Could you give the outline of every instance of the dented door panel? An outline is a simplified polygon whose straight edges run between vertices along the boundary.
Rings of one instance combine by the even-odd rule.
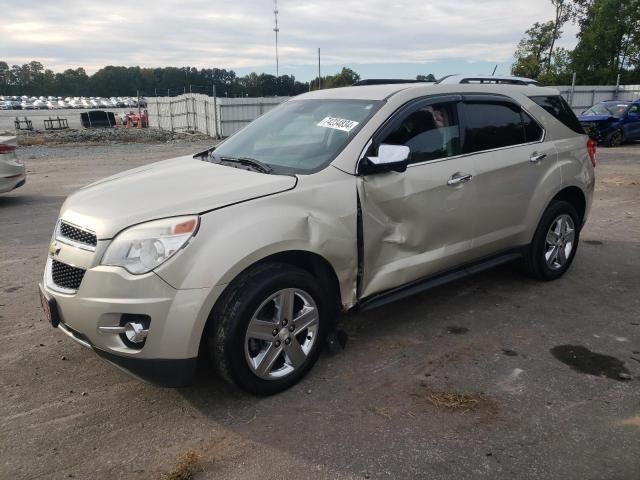
[[[476,194],[473,180],[452,186],[446,182],[457,173],[473,173],[472,159],[466,157],[455,158],[412,165],[403,173],[389,173],[358,177],[358,193],[361,201],[363,237],[363,264],[361,297],[365,297],[447,269],[470,260],[469,256],[475,221],[471,208]]]

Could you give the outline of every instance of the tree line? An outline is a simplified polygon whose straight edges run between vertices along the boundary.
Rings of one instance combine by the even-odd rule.
[[[512,69],[512,74],[536,79],[546,84],[570,84],[574,73],[578,84],[614,84],[619,74],[621,84],[640,84],[640,0],[550,0],[555,10],[553,19],[546,22],[536,22],[526,31],[515,52],[516,61]],[[571,22],[578,27],[577,43],[574,49],[570,50],[556,46],[563,33],[562,29]]]
[[[232,70],[215,68],[175,67],[153,68],[106,66],[89,76],[83,68],[70,69],[55,73],[36,60],[25,64],[9,66],[6,62],[0,60],[0,95],[59,96],[134,96],[139,93],[144,96],[176,94],[191,90],[200,93],[212,94],[215,88],[216,95],[233,97],[280,96],[291,96],[319,88],[317,79],[310,82],[300,82],[291,75],[276,76],[264,73],[251,73],[245,76],[239,76]],[[351,85],[360,79],[360,75],[351,69],[343,68],[338,74],[320,77],[320,88],[330,88]],[[434,79],[433,75],[418,76],[418,79]]]

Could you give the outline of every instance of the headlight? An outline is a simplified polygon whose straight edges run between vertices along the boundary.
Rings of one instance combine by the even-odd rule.
[[[101,261],[101,265],[121,266],[133,274],[141,274],[149,272],[163,263],[185,246],[197,231],[199,224],[199,216],[182,216],[148,222],[131,227],[118,234],[110,244]]]

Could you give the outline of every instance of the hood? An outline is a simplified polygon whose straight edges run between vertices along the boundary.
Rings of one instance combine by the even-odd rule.
[[[297,183],[297,177],[261,173],[209,163],[189,156],[185,156],[148,165],[120,173],[87,186],[68,197],[61,210],[61,217],[69,222],[96,232],[98,239],[109,239],[126,227],[146,221],[173,216],[201,213],[251,199],[292,189]]]
[[[580,122],[603,122],[610,121],[614,122],[619,120],[618,118],[613,116],[607,115],[579,115],[578,118]]]

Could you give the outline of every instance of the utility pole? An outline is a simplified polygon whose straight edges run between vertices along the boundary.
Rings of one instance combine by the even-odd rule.
[[[277,0],[274,0],[274,26],[273,30],[275,33],[275,39],[276,61],[276,77],[279,78],[279,68],[278,45],[278,35],[279,31],[278,22],[278,13]]]
[[[320,48],[318,48],[318,89],[321,89],[321,57]]]

